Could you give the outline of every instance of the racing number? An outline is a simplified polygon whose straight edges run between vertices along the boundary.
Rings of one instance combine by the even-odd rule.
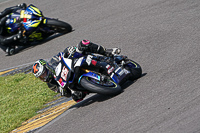
[[[62,70],[61,76],[66,82],[67,79],[67,75],[69,71],[68,70],[65,66],[64,66]]]

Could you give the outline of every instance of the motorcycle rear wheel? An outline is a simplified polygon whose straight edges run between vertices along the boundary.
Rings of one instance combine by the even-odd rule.
[[[121,91],[122,93],[122,89],[121,86],[115,83],[114,81],[110,80],[109,80],[105,82],[102,81],[100,82],[92,78],[86,77],[82,77],[82,78],[80,82],[80,83],[83,87],[91,92],[105,95],[115,95],[120,93]]]
[[[67,33],[72,31],[72,26],[69,24],[65,22],[55,19],[48,19],[46,23],[46,25],[53,28],[53,30],[59,33]]]

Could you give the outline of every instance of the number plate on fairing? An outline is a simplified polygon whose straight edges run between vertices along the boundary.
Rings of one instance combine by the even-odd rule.
[[[58,65],[55,70],[56,76],[55,74],[56,78],[55,78],[58,83],[61,87],[64,87],[68,82],[68,80],[71,74],[71,67],[68,67],[72,65],[71,63],[73,62],[69,59],[65,59],[61,58],[64,60],[61,60],[61,61]]]

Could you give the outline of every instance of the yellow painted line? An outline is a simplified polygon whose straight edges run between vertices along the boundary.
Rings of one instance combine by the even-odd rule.
[[[73,100],[70,100],[70,101],[63,103],[60,105],[56,107],[50,109],[41,114],[37,115],[23,123],[22,122],[22,126],[12,131],[11,133],[22,133],[30,131],[36,129],[45,125],[54,119],[58,116],[62,114],[64,112],[69,108],[75,104],[77,103]]]
[[[18,68],[13,68],[15,69],[11,69],[6,71],[0,72],[0,75],[2,75],[9,72],[14,70]]]

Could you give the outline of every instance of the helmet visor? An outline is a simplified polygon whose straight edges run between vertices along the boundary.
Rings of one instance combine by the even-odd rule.
[[[46,80],[48,77],[47,71],[45,71],[41,76],[40,74],[39,79],[45,82],[46,82]]]

